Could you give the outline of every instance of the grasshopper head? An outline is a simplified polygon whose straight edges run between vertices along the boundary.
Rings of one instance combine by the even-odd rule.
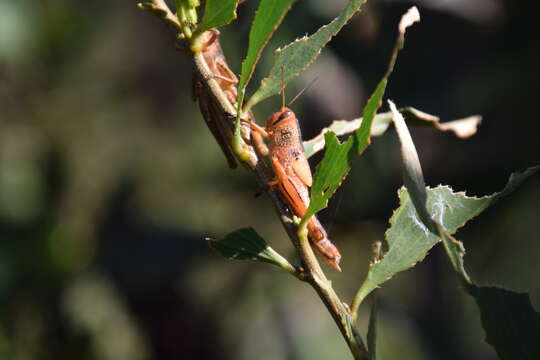
[[[268,118],[267,123],[267,130],[273,130],[280,126],[285,125],[290,125],[290,123],[296,121],[296,116],[294,112],[286,107],[284,107],[274,113]]]

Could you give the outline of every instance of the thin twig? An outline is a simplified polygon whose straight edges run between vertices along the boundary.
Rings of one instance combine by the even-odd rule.
[[[156,15],[175,27],[178,31],[182,31],[182,27],[178,19],[172,12],[167,5],[164,0],[152,0],[150,1],[138,3],[138,7],[144,10],[152,12]]]

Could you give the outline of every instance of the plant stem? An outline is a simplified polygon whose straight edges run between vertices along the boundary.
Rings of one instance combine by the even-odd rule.
[[[297,246],[303,264],[304,264],[307,275],[307,280],[318,294],[330,313],[348,345],[355,359],[369,359],[369,355],[359,333],[355,326],[349,310],[343,303],[335,292],[331,284],[331,281],[327,279],[309,243],[307,232],[303,232],[303,236],[296,237],[296,239],[290,238]]]
[[[248,125],[241,125],[242,135],[246,142],[243,147],[246,156],[240,159],[246,168],[253,172],[261,186],[265,188],[270,198],[278,216],[290,239],[297,249],[301,259],[304,270],[304,275],[297,278],[308,282],[315,290],[327,308],[343,336],[353,355],[355,360],[368,360],[369,356],[365,346],[358,332],[354,326],[350,311],[343,303],[333,289],[331,283],[326,277],[312,250],[307,237],[307,232],[303,232],[300,238],[297,233],[297,226],[286,220],[289,216],[288,208],[274,188],[267,184],[272,180],[269,170],[257,154],[252,146],[248,144],[250,140],[250,129]],[[195,76],[202,82],[205,88],[221,109],[224,117],[228,119],[236,119],[236,108],[229,100],[215,79],[200,51],[192,52]],[[232,125],[231,121],[224,121],[223,123]],[[163,1],[154,0],[154,4]],[[169,19],[163,16],[165,20]]]
[[[368,294],[364,294],[361,287],[355,295],[355,296],[350,306],[351,312],[352,317],[355,322],[357,319],[359,307],[362,302]]]

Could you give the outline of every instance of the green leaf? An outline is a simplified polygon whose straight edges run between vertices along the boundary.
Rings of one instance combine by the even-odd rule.
[[[318,165],[315,172],[311,193],[310,203],[302,222],[307,224],[307,220],[319,211],[323,209],[328,205],[328,201],[338,189],[351,168],[355,155],[354,149],[359,149],[358,142],[359,136],[350,136],[344,144],[341,144],[333,132],[327,132],[325,135],[326,150],[322,160]],[[382,97],[382,94],[377,94],[377,89],[376,92],[369,100],[365,108],[373,106],[373,103]],[[362,136],[365,145],[367,146],[369,135],[369,127],[367,136]],[[366,127],[361,126],[359,130],[365,131]]]
[[[317,212],[323,209],[327,206],[329,198],[334,194],[341,184],[351,167],[352,161],[355,157],[354,153],[361,154],[369,144],[370,139],[371,125],[377,111],[381,104],[388,79],[393,69],[399,49],[403,47],[405,29],[420,19],[418,12],[414,6],[403,16],[399,26],[399,36],[391,56],[387,71],[383,78],[378,85],[375,91],[368,101],[364,109],[362,123],[359,129],[344,144],[340,145],[339,141],[334,133],[328,131],[325,136],[326,151],[322,160],[316,169],[311,194],[310,204],[302,220],[302,224],[307,224],[308,219]],[[404,23],[404,19],[410,20]],[[352,0],[349,5],[354,2]]]
[[[381,260],[370,267],[368,274],[359,291],[359,296],[362,300],[373,290],[400,272],[410,268],[420,261],[424,259],[428,252],[440,239],[438,234],[431,232],[420,219],[408,192],[405,188],[401,188],[398,193],[401,205],[394,212],[390,220],[390,226],[385,235],[388,246],[388,251]],[[536,171],[538,167],[517,175],[512,175],[506,186],[501,192],[479,198],[466,196],[463,192],[456,193],[446,186],[439,186],[435,188],[426,188],[427,195],[426,208],[432,219],[441,225],[443,230],[449,234],[453,234],[468,221],[478,215],[496,201],[516,189],[525,179]],[[462,258],[457,252],[458,244],[453,244],[457,255]]]
[[[432,115],[411,107],[407,107],[398,110],[403,115],[408,126],[413,126],[432,127],[440,131],[450,131],[460,138],[467,138],[475,134],[482,118],[481,116],[475,115],[464,118],[441,123],[439,117]],[[322,129],[319,135],[303,143],[306,157],[310,157],[324,148],[324,133],[331,131],[340,136],[352,133],[361,127],[363,118],[359,118],[352,120],[335,120],[329,127]],[[371,136],[380,136],[384,134],[392,121],[392,112],[383,112],[375,115],[371,128]]]
[[[235,231],[229,234],[224,238],[220,240],[216,240],[208,239],[209,246],[223,256],[228,259],[245,260],[249,260],[269,263],[282,268],[294,274],[296,271],[292,265],[283,257],[269,246],[264,239],[260,237],[254,229],[250,228],[244,228]]]
[[[401,18],[398,28],[398,37],[394,46],[386,72],[378,84],[374,92],[368,101],[363,112],[363,120],[360,127],[355,133],[354,135],[357,139],[357,151],[359,155],[366,149],[370,142],[371,130],[372,123],[375,116],[382,103],[382,100],[389,78],[393,71],[399,51],[404,47],[405,35],[406,29],[415,23],[420,21],[420,16],[416,7],[411,7]]]
[[[265,46],[291,7],[294,0],[261,0],[252,25],[250,30],[249,39],[249,43],[247,55],[242,64],[242,68],[238,88],[239,93],[237,102],[241,105],[245,94],[245,90]]]
[[[465,251],[462,244],[445,232],[449,232],[452,234],[448,229],[439,229],[445,248],[447,254],[455,271],[459,274],[463,281],[470,283],[471,282],[468,275],[465,270],[463,256],[464,258]],[[531,176],[535,174],[540,170],[540,165],[526,169],[523,173],[512,173],[506,186],[500,193],[482,198],[485,207],[490,206],[492,203],[516,190],[526,180]],[[442,224],[437,217],[433,219]]]
[[[402,146],[402,152],[405,184],[410,192],[416,214],[420,214],[418,224],[424,226],[426,236],[436,237],[435,241],[442,239],[445,250],[454,269],[461,279],[467,292],[472,295],[480,309],[483,325],[487,335],[486,340],[495,348],[501,359],[540,359],[540,347],[537,342],[540,335],[540,315],[533,310],[528,294],[520,294],[499,288],[475,285],[465,270],[464,261],[465,250],[462,243],[450,235],[456,230],[448,226],[443,213],[447,207],[444,203],[440,203],[438,213],[431,213],[426,203],[427,197],[425,190],[424,181],[417,154],[404,120],[393,103],[389,102],[393,114],[393,118]],[[540,167],[531,168],[520,174],[512,174],[508,183],[504,190],[497,194],[483,199],[480,203],[485,208],[501,197],[511,193],[529,177],[540,169]],[[462,213],[465,209],[457,207],[457,212]]]
[[[411,218],[420,227],[424,229],[424,235],[434,244],[441,239],[452,266],[461,279],[467,292],[474,297],[481,312],[483,325],[487,335],[486,340],[495,348],[501,359],[540,359],[540,347],[537,342],[540,335],[540,314],[536,313],[532,307],[528,295],[492,287],[475,285],[465,270],[464,261],[465,249],[462,243],[451,236],[458,229],[454,225],[463,226],[462,220],[448,223],[445,214],[455,209],[458,216],[471,209],[459,203],[452,206],[443,198],[437,199],[436,208],[430,207],[420,164],[415,147],[402,115],[398,112],[395,105],[389,100],[395,126],[401,143],[404,181],[411,196],[414,214]],[[519,174],[512,174],[506,187],[500,193],[478,199],[476,209],[471,214],[483,210],[501,197],[510,194],[530,176],[540,170],[540,165]],[[405,265],[415,265],[410,259],[419,260],[418,255],[425,257],[429,248],[427,242],[422,246],[416,246],[412,256],[401,256],[399,260],[406,260]],[[368,278],[373,268],[388,259],[391,251],[397,249],[394,244],[379,264],[374,265],[368,274]],[[364,296],[366,280],[359,291],[359,297]],[[407,240],[400,245],[407,246]],[[409,241],[409,248],[413,244]],[[367,290],[372,285],[367,285]],[[403,232],[403,228],[397,227]]]
[[[493,346],[502,360],[527,359],[540,359],[540,348],[538,341],[540,334],[540,314],[535,311],[530,301],[528,294],[515,292],[497,287],[476,285],[469,277],[465,269],[464,262],[465,250],[462,243],[453,238],[443,229],[439,229],[446,252],[454,269],[460,277],[466,290],[476,301],[481,313],[482,324],[486,333],[486,341]],[[528,169],[522,173],[512,174],[508,184],[504,190],[490,200],[492,202],[505,195],[509,194],[524,182],[527,178],[540,170],[540,165]]]
[[[358,130],[354,132],[357,142],[357,152],[359,156],[366,149],[370,142],[371,128],[373,120],[378,109],[380,108],[388,80],[389,72],[387,72],[381,81],[380,81],[371,97],[369,99],[363,111],[363,120]]]
[[[540,314],[534,310],[528,294],[515,292],[491,286],[478,286],[472,284],[466,287],[469,294],[473,296],[480,310],[482,324],[486,332],[486,341],[494,347],[501,360],[535,360],[540,359],[540,345],[538,341],[540,337]]]
[[[401,190],[399,194],[401,204],[390,220],[391,227],[386,234],[389,250],[381,261],[372,265],[365,280],[358,293],[359,299],[363,299],[374,289],[398,272],[408,269],[426,256],[429,249],[442,239],[454,269],[459,273],[465,282],[470,282],[469,278],[465,271],[463,261],[464,249],[461,243],[451,236],[469,220],[481,212],[495,201],[513,191],[531,175],[537,171],[539,167],[529,169],[521,174],[512,174],[506,186],[501,192],[481,198],[471,198],[462,193],[453,193],[449,188],[440,186],[435,189],[426,188],[417,152],[402,115],[397,110],[395,105],[389,100],[394,122],[401,144],[404,182],[407,190]]]
[[[339,187],[350,169],[355,156],[352,150],[356,138],[350,137],[345,143],[341,144],[333,132],[329,132],[325,134],[326,151],[323,159],[319,164],[316,169],[315,175],[311,190],[311,198],[309,207],[303,219],[309,219],[312,215],[326,207],[329,199]]]
[[[447,255],[452,266],[460,276],[460,277],[464,283],[472,283],[468,275],[465,270],[464,263],[465,248],[462,243],[450,235],[443,227],[436,223],[437,228],[437,232],[439,236],[442,241]]]
[[[454,268],[461,278],[467,293],[473,297],[480,311],[482,324],[486,334],[486,341],[495,348],[501,360],[528,359],[540,359],[540,348],[538,341],[540,334],[540,314],[533,309],[528,293],[519,293],[497,287],[478,285],[472,282],[465,270],[463,258],[465,253],[462,243],[453,238],[443,230],[442,236],[446,251]],[[513,190],[518,185],[508,186],[505,192],[507,194]],[[530,169],[521,175],[522,178],[532,174]]]
[[[206,0],[206,4],[203,17],[201,22],[195,30],[194,37],[212,28],[217,28],[226,25],[236,18],[236,9],[239,0]]]
[[[307,68],[317,57],[322,49],[340,30],[348,21],[361,7],[367,0],[350,0],[338,17],[328,24],[323,26],[309,37],[304,37],[293,42],[281,49],[277,49],[275,52],[273,65],[268,76],[262,80],[259,88],[250,99],[246,105],[246,111],[259,102],[280,92],[282,71],[285,84],[297,76]]]

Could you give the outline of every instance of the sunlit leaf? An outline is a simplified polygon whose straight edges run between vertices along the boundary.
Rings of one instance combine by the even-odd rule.
[[[467,221],[481,212],[497,199],[508,194],[517,188],[524,180],[535,172],[538,168],[527,169],[523,174],[512,174],[506,187],[499,193],[479,198],[471,198],[462,193],[453,193],[449,188],[440,186],[434,189],[426,188],[417,152],[402,115],[397,110],[395,105],[389,101],[394,123],[400,140],[404,182],[407,190],[400,190],[400,206],[393,215],[390,221],[391,226],[386,235],[389,250],[381,261],[374,264],[370,269],[367,277],[359,292],[362,298],[382,283],[398,272],[411,267],[426,256],[430,248],[442,239],[454,269],[468,282],[469,278],[465,271],[463,261],[464,249],[461,243],[451,236]]]
[[[453,233],[445,228],[439,230],[447,253],[454,269],[462,278],[465,282],[470,282],[469,277],[465,270],[463,258],[465,253],[463,245],[458,241],[444,232]],[[509,194],[519,187],[526,180],[531,176],[535,174],[540,170],[540,165],[526,169],[523,173],[515,173],[511,174],[510,178],[505,188],[500,193],[490,196],[482,198],[491,201],[486,205],[488,206],[493,202],[501,197]],[[439,224],[444,225],[438,219],[434,218]]]
[[[461,119],[449,121],[440,124],[438,117],[419,110],[412,107],[406,107],[399,110],[408,126],[425,126],[432,127],[441,131],[450,131],[460,138],[466,138],[474,135],[483,117],[476,115],[471,116]],[[308,158],[325,148],[324,147],[324,134],[330,131],[339,136],[349,134],[360,128],[363,118],[359,118],[352,120],[335,120],[327,127],[321,130],[320,134],[309,140],[304,141],[304,152]],[[392,112],[390,111],[375,115],[371,129],[371,136],[379,136],[385,133],[388,129],[392,120]]]
[[[388,246],[388,250],[381,261],[372,265],[365,280],[360,289],[360,298],[364,298],[374,289],[391,278],[396,274],[413,266],[418,262],[424,259],[428,252],[440,239],[438,234],[431,232],[421,220],[418,215],[407,190],[403,187],[398,193],[400,201],[400,207],[395,210],[390,220],[390,226],[385,235]],[[443,230],[449,234],[453,234],[468,221],[478,215],[496,201],[516,189],[526,178],[534,173],[530,169],[523,173],[512,176],[506,186],[501,192],[479,198],[467,196],[460,192],[456,193],[446,186],[439,186],[435,188],[426,188],[427,196],[426,208],[432,219],[442,226]]]
[[[430,237],[432,241],[442,240],[446,252],[452,266],[461,279],[467,292],[475,299],[482,315],[482,322],[487,335],[486,341],[494,347],[502,359],[540,359],[540,347],[537,342],[540,331],[540,315],[534,311],[527,294],[519,294],[511,291],[493,287],[475,285],[465,270],[464,258],[465,250],[463,244],[452,236],[455,230],[446,220],[445,214],[454,209],[458,215],[468,211],[462,202],[455,206],[447,206],[445,197],[438,199],[435,208],[429,206],[422,173],[416,150],[402,116],[397,110],[393,103],[389,102],[393,114],[393,118],[401,144],[403,165],[404,181],[410,194],[417,220],[417,226],[423,226],[425,235]],[[540,167],[531,168],[520,174],[512,174],[508,183],[503,192],[477,200],[486,207],[502,196],[509,194],[525,181],[528,177],[537,172]],[[429,248],[425,246],[415,248],[421,251],[415,255],[425,256]]]
[[[236,9],[239,0],[206,0],[205,8],[202,20],[196,29],[194,35],[195,36],[204,32],[212,28],[217,28],[227,24],[236,18]]]
[[[403,114],[408,125],[417,126],[428,126],[444,132],[449,131],[453,132],[458,138],[467,138],[476,134],[478,127],[482,121],[482,117],[478,115],[474,115],[463,118],[450,121],[443,123],[438,122],[440,119],[436,116],[428,114],[414,108],[409,107],[399,111]]]
[[[391,72],[387,72],[381,81],[380,81],[371,97],[369,99],[363,111],[363,120],[358,130],[354,132],[353,136],[356,137],[357,145],[356,150],[359,155],[366,149],[370,142],[372,122],[378,109],[380,108],[390,73]]]
[[[239,94],[238,101],[241,105],[244,97],[246,87],[251,77],[264,48],[290,8],[294,0],[261,0],[252,25],[250,30],[248,50],[247,55],[242,64],[241,74],[238,87]]]
[[[432,127],[441,131],[450,131],[460,138],[467,138],[475,134],[482,119],[481,116],[475,115],[460,119],[440,123],[439,117],[432,115],[411,107],[408,107],[399,109],[400,113],[403,115],[408,126]],[[304,142],[305,156],[310,157],[324,148],[324,133],[331,131],[340,136],[352,133],[360,128],[363,118],[359,118],[352,120],[336,120],[328,127],[321,130],[320,134],[313,138]],[[371,128],[371,136],[378,136],[382,135],[387,131],[392,120],[392,112],[385,112],[375,115]]]
[[[351,136],[345,143],[341,144],[333,132],[329,132],[325,134],[326,149],[324,158],[317,167],[311,190],[311,198],[309,207],[304,218],[308,218],[317,212],[323,209],[327,206],[328,200],[335,192],[338,189],[351,167],[352,160],[354,160],[355,154],[352,150],[355,142],[355,138]]]
[[[345,8],[338,17],[328,24],[318,29],[312,36],[300,38],[283,48],[275,50],[274,63],[270,71],[269,75],[262,80],[259,89],[255,92],[246,105],[246,109],[250,109],[255,104],[269,97],[279,93],[281,88],[282,68],[283,70],[283,79],[286,84],[305,70],[317,57],[322,49],[340,30],[361,7],[367,0],[352,0],[347,3]]]

